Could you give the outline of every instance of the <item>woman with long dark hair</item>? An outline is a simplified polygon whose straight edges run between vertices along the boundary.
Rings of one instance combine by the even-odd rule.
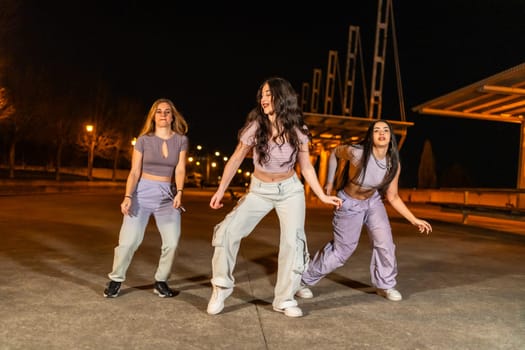
[[[290,317],[299,317],[303,315],[294,297],[298,292],[303,297],[309,297],[300,290],[301,274],[309,261],[304,228],[305,222],[305,202],[304,185],[298,177],[295,168],[298,163],[302,175],[313,191],[324,203],[339,206],[341,200],[335,196],[326,195],[320,185],[309,155],[309,132],[303,120],[296,93],[289,82],[279,77],[273,77],[263,82],[257,93],[257,106],[249,113],[244,127],[240,130],[238,145],[226,165],[218,188],[210,202],[210,208],[218,209],[223,206],[221,201],[234,175],[248,153],[252,151],[254,168],[250,183],[249,192],[242,197],[236,206],[225,218],[222,222],[215,226],[212,243],[214,250],[212,262],[212,293],[207,309],[208,314],[218,314],[223,310],[225,299],[232,294],[234,286],[233,272],[241,240],[249,235],[258,223],[272,210],[276,211],[280,224],[280,237],[277,278],[274,292],[273,309]]]
[[[326,188],[327,195],[332,192],[336,169],[339,169],[336,184],[337,195],[342,201],[342,206],[335,210],[333,220],[333,239],[314,255],[302,277],[302,284],[309,286],[314,285],[325,276],[346,263],[357,247],[363,224],[366,227],[373,247],[370,267],[371,281],[378,294],[392,301],[402,300],[402,294],[396,289],[397,264],[391,228],[387,212],[382,200],[387,199],[390,205],[422,233],[429,233],[433,230],[429,223],[414,216],[404,203],[398,193],[398,182],[401,170],[397,145],[391,125],[385,120],[378,120],[371,123],[362,142],[356,145],[343,145],[336,147],[330,156]]]

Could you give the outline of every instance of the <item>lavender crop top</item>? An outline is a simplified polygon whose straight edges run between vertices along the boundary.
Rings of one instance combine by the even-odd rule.
[[[344,149],[345,153],[347,150],[351,153],[350,157],[346,156],[340,158],[349,159],[352,165],[349,170],[350,180],[358,169],[361,158],[363,154],[363,150],[361,146],[355,145],[342,145],[333,150],[330,156],[329,161],[327,180],[328,183],[333,183],[334,181],[336,170],[338,164],[336,156],[337,150]],[[369,189],[376,188],[382,183],[387,172],[387,159],[377,160],[372,155],[369,159],[366,169],[367,169],[365,176],[362,182],[362,187]],[[357,179],[357,183],[359,183],[362,177],[362,173],[359,179]]]
[[[386,158],[381,160],[376,160],[372,154],[369,159],[366,168],[367,170],[365,176],[362,183],[362,187],[367,188],[375,188],[382,183],[386,174],[387,170],[387,165]],[[350,146],[350,150],[353,156],[352,162],[354,166],[357,166],[363,154],[363,149],[354,146]],[[358,182],[361,180],[362,174],[358,180]]]
[[[255,152],[253,152],[253,160],[254,168],[269,173],[283,173],[288,172],[294,168],[296,162],[289,163],[282,165],[288,161],[293,151],[293,146],[287,142],[282,145],[279,145],[271,140],[269,143],[269,155],[270,157],[269,162],[262,165],[259,162],[259,155]],[[249,146],[254,146],[256,143],[255,135],[258,125],[255,121],[247,127],[240,137],[241,142]],[[309,141],[308,136],[297,130],[296,132],[300,142],[300,144],[304,144]]]
[[[179,161],[179,152],[188,150],[188,140],[187,136],[179,134],[175,134],[168,139],[165,140],[154,135],[143,135],[138,138],[134,148],[143,155],[142,164],[142,172],[158,176],[172,177],[175,168]],[[168,149],[168,157],[164,158],[162,154],[162,145],[166,140]]]

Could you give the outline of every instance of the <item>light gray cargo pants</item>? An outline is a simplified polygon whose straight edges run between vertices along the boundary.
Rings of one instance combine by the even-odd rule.
[[[299,288],[301,276],[308,261],[308,253],[304,229],[305,221],[305,201],[304,186],[295,173],[291,178],[280,182],[270,183],[263,182],[252,176],[250,185],[249,192],[241,198],[235,208],[227,215],[223,221],[215,226],[212,244],[215,248],[212,263],[213,277],[211,281],[214,285],[229,288],[234,287],[233,271],[242,238],[247,237],[261,220],[274,208],[280,221],[280,237],[277,278],[274,293],[274,299],[272,305],[280,309],[297,305],[294,295]]]

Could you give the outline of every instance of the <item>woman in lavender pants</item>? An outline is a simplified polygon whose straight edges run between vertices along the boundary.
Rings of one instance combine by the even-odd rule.
[[[170,275],[181,231],[182,195],[186,170],[186,155],[188,147],[188,124],[170,99],[161,98],[155,101],[151,107],[133,150],[132,163],[126,184],[126,191],[121,206],[123,219],[119,235],[118,245],[114,250],[114,254],[112,271],[108,274],[109,280],[103,294],[105,298],[114,298],[119,295],[121,284],[125,281],[128,268],[136,251],[142,243],[149,219],[153,216],[161,237],[160,256],[155,274],[154,292],[161,297],[173,297],[177,293],[169,287],[167,282]],[[172,190],[173,181],[177,189]]]
[[[356,249],[360,237],[362,226],[366,226],[373,247],[370,267],[371,281],[376,290],[377,294],[393,301],[398,301],[402,299],[401,293],[395,289],[398,270],[391,228],[383,201],[385,197],[391,206],[411,223],[418,228],[419,232],[429,234],[433,229],[427,221],[419,219],[408,209],[398,194],[398,181],[400,173],[399,155],[395,138],[390,124],[384,120],[376,120],[370,125],[363,141],[356,145],[340,145],[331,153],[327,181],[325,189],[328,194],[332,191],[336,167],[338,170],[337,195],[343,202],[342,206],[336,210],[333,219],[333,239],[317,252],[302,276],[302,284],[309,286],[315,285],[321,279],[336,269],[343,266]],[[337,158],[344,161],[338,165]]]

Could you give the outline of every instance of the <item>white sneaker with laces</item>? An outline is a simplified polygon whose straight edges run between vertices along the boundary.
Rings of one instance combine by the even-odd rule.
[[[302,285],[299,290],[295,293],[295,296],[305,299],[313,298],[313,292],[307,287],[303,285]]]
[[[299,307],[295,306],[290,306],[282,309],[274,307],[274,311],[280,312],[285,314],[286,316],[291,317],[301,317],[303,316],[303,312],[302,311]]]
[[[224,302],[226,298],[232,294],[234,288],[225,288],[213,285],[213,289],[212,293],[207,309],[207,314],[214,315],[219,313],[223,310],[224,306]]]
[[[402,300],[402,296],[401,293],[394,288],[389,288],[391,289],[377,289],[376,292],[378,295],[382,296],[391,301],[398,301]]]

